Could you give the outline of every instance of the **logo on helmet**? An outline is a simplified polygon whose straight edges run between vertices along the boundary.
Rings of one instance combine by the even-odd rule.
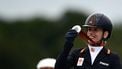
[[[88,25],[95,26],[96,24],[96,18],[97,17],[93,16],[89,19],[88,24]]]

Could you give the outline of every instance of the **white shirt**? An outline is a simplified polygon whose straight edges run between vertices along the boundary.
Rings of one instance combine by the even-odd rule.
[[[95,59],[101,50],[102,50],[103,46],[99,46],[95,47],[90,45],[88,45],[90,51],[91,61],[93,65]]]

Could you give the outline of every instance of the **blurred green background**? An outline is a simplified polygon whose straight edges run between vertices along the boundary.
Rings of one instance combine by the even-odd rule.
[[[48,57],[56,58],[61,51],[62,47],[63,49],[64,40],[64,36],[67,31],[73,26],[77,24],[81,25],[84,24],[85,20],[87,16],[84,13],[80,13],[72,11],[66,11],[63,16],[58,20],[53,21],[39,17],[35,17],[31,19],[23,20],[9,21],[1,19],[0,20],[0,67],[1,65],[0,69],[36,69],[36,66],[40,59]],[[117,26],[114,25],[113,33],[111,38],[108,42],[108,46],[105,46],[109,48],[114,52],[115,51],[116,53],[120,55],[121,59],[122,59],[122,39],[122,29],[121,25]],[[80,47],[84,47],[85,44],[81,39],[77,38],[76,39],[74,48]]]

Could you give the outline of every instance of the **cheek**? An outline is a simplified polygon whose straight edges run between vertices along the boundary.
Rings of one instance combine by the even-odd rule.
[[[87,36],[89,36],[88,32],[86,32]]]
[[[97,35],[97,40],[101,40],[103,36],[103,35],[104,34],[100,33],[95,34]]]
[[[90,33],[88,32],[86,32],[87,36],[90,36]]]

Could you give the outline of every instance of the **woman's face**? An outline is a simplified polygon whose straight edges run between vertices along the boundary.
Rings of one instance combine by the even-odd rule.
[[[87,36],[91,39],[96,43],[99,43],[103,37],[103,30],[100,28],[95,27],[91,27],[89,28],[88,28],[87,32]],[[92,43],[90,41],[87,42]]]

